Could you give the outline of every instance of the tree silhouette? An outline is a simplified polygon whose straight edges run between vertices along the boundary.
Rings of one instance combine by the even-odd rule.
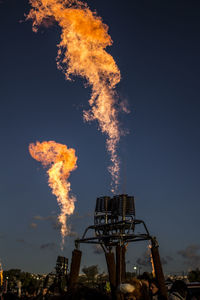
[[[90,281],[94,281],[95,277],[98,273],[98,265],[93,265],[88,267],[84,267],[83,266],[82,271],[86,276],[89,282]]]
[[[200,272],[199,268],[196,268],[196,269],[189,272],[188,274],[188,278],[190,282],[200,282]]]

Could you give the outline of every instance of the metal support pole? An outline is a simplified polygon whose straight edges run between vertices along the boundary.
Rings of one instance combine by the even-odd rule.
[[[75,286],[78,280],[79,273],[81,260],[82,252],[79,250],[75,249],[74,251],[73,249],[72,255],[70,271],[69,282],[69,290],[73,289]]]
[[[118,287],[122,281],[122,247],[119,245],[117,245],[116,248],[116,287]]]
[[[167,295],[167,291],[165,283],[165,280],[161,263],[158,247],[159,247],[158,243],[155,237],[151,239],[152,245],[151,249],[153,264],[154,264],[155,274],[156,278],[158,282],[160,293],[163,298],[167,300],[168,299]]]
[[[126,252],[126,248],[124,245],[122,248],[122,277],[121,278],[122,282],[125,281],[126,277],[126,261],[125,256]]]
[[[125,221],[126,211],[126,196],[124,193],[122,196],[122,202],[123,200],[122,205],[122,217],[123,221]]]
[[[110,251],[110,252],[105,253],[106,260],[107,264],[108,271],[110,284],[111,289],[112,299],[115,299],[116,285],[116,267],[114,253]]]

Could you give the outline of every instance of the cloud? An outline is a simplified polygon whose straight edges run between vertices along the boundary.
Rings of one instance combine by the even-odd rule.
[[[185,263],[194,268],[199,267],[200,267],[200,245],[196,244],[192,244],[188,246],[183,250],[181,250],[177,252],[185,261]]]
[[[53,242],[51,243],[42,244],[40,247],[41,250],[47,250],[45,249],[51,250],[55,250],[56,246],[57,247],[55,243]]]
[[[80,213],[76,212],[74,214],[70,216],[70,219],[80,219],[84,218],[84,216],[79,214]]]
[[[42,221],[51,221],[53,225],[54,229],[60,229],[59,220],[58,222],[58,217],[55,215],[46,216],[46,217],[40,215],[36,215],[32,218],[35,220]],[[85,213],[86,214],[80,215],[77,211],[76,213],[72,214],[74,215],[68,216],[71,220],[84,219],[86,219],[90,217],[93,217],[93,213],[89,212]]]
[[[24,239],[17,239],[15,240],[19,243],[25,244],[26,243]]]
[[[45,221],[49,222],[54,230],[56,230],[60,231],[61,229],[61,225],[59,221],[57,216],[55,215],[46,216],[46,217],[40,215],[36,215],[32,218],[35,220],[40,221]],[[78,233],[74,230],[72,229],[70,225],[68,225],[69,233],[67,236],[72,238],[76,238],[78,237]],[[37,226],[38,225],[34,222],[33,222],[29,225],[33,228],[36,228]],[[77,213],[76,212],[75,218],[82,218],[85,216],[81,216]]]
[[[163,265],[167,265],[168,263],[167,259],[165,257],[161,257],[161,264]]]
[[[138,265],[143,266],[149,266],[151,264],[151,260],[150,253],[146,252],[144,253],[143,253],[142,257],[138,258],[136,262]],[[161,263],[162,265],[166,265],[173,260],[173,258],[169,256],[167,256],[159,258],[161,259]]]
[[[36,223],[32,222],[32,224],[31,222],[29,226],[34,229],[35,228],[38,226]]]
[[[74,214],[70,216],[70,219],[74,219],[72,220],[77,219],[85,219],[89,217],[93,217],[94,215],[94,213],[90,212],[84,213],[86,214],[81,215],[77,212],[74,213]]]
[[[33,217],[34,220],[41,221],[48,221],[50,222],[52,227],[55,230],[59,230],[60,232],[61,226],[61,225],[56,215],[52,215],[44,217],[44,216],[37,215]]]
[[[93,253],[99,255],[101,255],[103,252],[103,250],[101,246],[97,244],[98,245],[94,245],[93,248]]]
[[[56,230],[60,231],[61,229],[61,224],[58,220],[57,217],[53,219],[51,219],[51,224],[53,229]]]
[[[174,260],[174,258],[170,256],[166,256],[167,261],[169,262]]]
[[[93,217],[94,215],[94,213],[93,212],[89,212],[85,214],[84,217]]]
[[[16,242],[24,246],[32,247],[33,245],[26,241],[26,240],[22,238],[18,238],[17,237]]]
[[[173,257],[169,256],[167,256],[159,258],[161,259],[161,263],[162,265],[166,265],[174,260]]]
[[[152,263],[151,262],[150,256],[148,252],[145,252],[141,257],[137,259],[136,263],[141,266],[148,266]]]
[[[44,221],[48,220],[52,220],[50,219],[55,218],[55,216],[49,216],[45,217],[38,215],[37,215],[33,217],[33,219],[38,220]]]
[[[73,231],[69,232],[70,233],[66,236],[69,237],[78,238],[78,233],[74,231]]]

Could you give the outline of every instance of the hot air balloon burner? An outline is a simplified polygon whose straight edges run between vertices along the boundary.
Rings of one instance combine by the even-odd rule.
[[[94,224],[86,228],[81,239],[77,239],[75,242],[76,249],[73,251],[70,277],[71,279],[70,284],[70,288],[74,287],[78,279],[78,277],[82,253],[79,249],[81,243],[100,244],[104,251],[107,264],[112,295],[112,299],[116,299],[116,291],[119,284],[125,280],[126,274],[125,255],[128,243],[133,242],[149,240],[151,244],[152,261],[154,265],[155,275],[158,281],[160,289],[163,299],[167,299],[167,293],[158,248],[158,244],[156,238],[151,236],[144,222],[144,221],[136,219],[135,214],[135,208],[134,197],[123,194],[110,197],[106,196],[97,198],[94,214]]]
[[[135,208],[134,197],[126,194],[117,195],[112,198],[107,196],[96,198],[96,205],[94,215],[94,225],[87,227],[81,239],[75,241],[77,248],[80,243],[87,243],[100,244],[105,251],[109,251],[113,246],[124,245],[130,242],[142,240],[151,240],[148,230],[144,222],[135,218]],[[144,232],[143,234],[139,234],[135,233],[136,229],[138,225],[142,225]],[[93,236],[88,237],[88,233],[92,231],[94,232]]]

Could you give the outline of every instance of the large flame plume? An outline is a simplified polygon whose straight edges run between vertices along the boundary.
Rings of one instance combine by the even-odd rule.
[[[107,135],[106,143],[108,151],[111,157],[111,165],[108,167],[112,177],[112,191],[115,191],[119,182],[119,159],[117,153],[117,145],[119,141],[121,133],[119,127],[115,88],[116,84],[120,81],[120,72],[112,56],[105,51],[106,47],[112,45],[112,40],[108,33],[108,26],[103,23],[100,17],[97,16],[96,13],[91,12],[87,5],[77,0],[29,0],[32,7],[27,17],[33,21],[33,31],[37,31],[39,25],[51,25],[53,21],[57,22],[61,28],[61,41],[58,47],[58,51],[57,62],[58,68],[63,70],[68,81],[71,75],[77,75],[86,79],[92,89],[91,99],[89,101],[91,108],[89,111],[84,111],[84,119],[87,121],[97,120],[101,131]]]
[[[41,143],[36,141],[36,144],[31,143],[29,146],[29,151],[32,157],[36,160],[41,162],[45,168],[49,166],[49,169],[47,170],[49,186],[52,188],[52,192],[56,197],[61,210],[61,212],[58,218],[61,225],[62,245],[64,245],[64,240],[65,236],[69,233],[69,229],[67,226],[67,215],[73,214],[75,206],[74,204],[75,200],[75,197],[70,195],[70,184],[68,181],[69,176],[71,171],[75,170],[77,166],[76,164],[77,158],[75,154],[75,150],[70,148],[68,149],[66,145],[60,144],[53,141],[45,141]]]

